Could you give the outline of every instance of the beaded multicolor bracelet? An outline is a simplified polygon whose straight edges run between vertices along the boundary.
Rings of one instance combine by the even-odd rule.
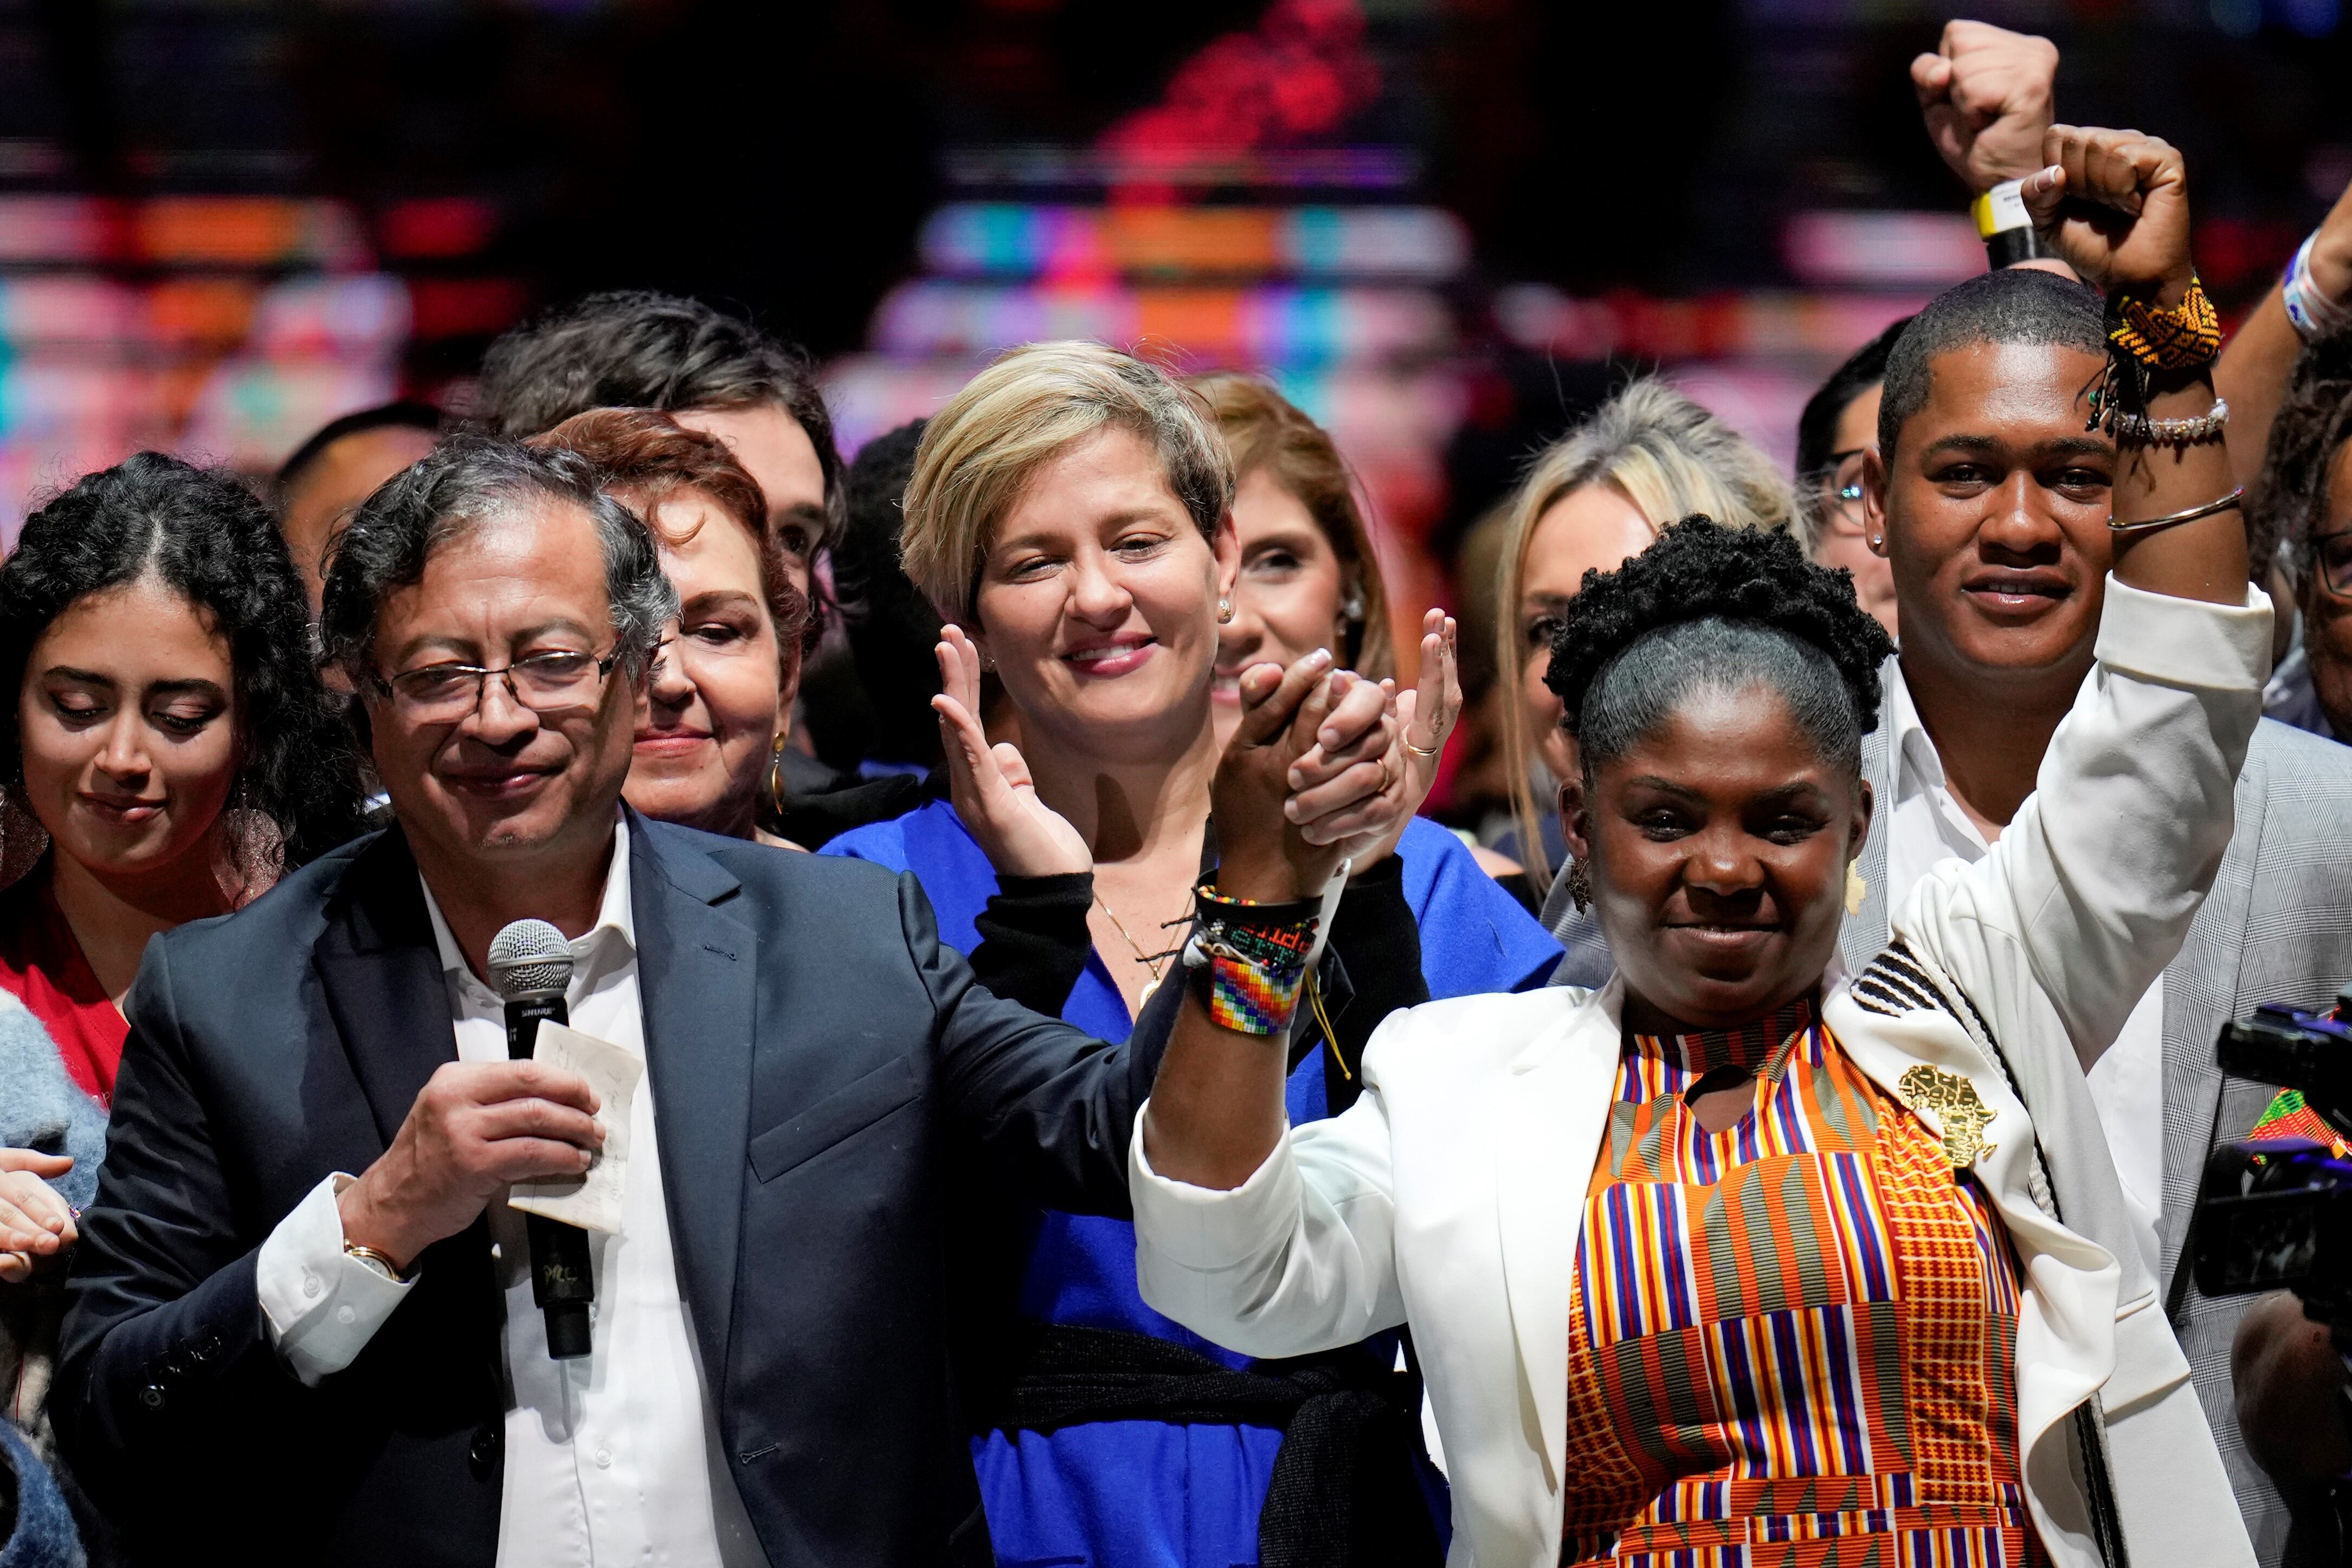
[[[1286,1036],[1296,1012],[1320,922],[1320,901],[1269,905],[1222,896],[1206,883],[1195,891],[1198,917],[1182,960],[1194,977],[1213,1022],[1223,1029],[1255,1036]]]

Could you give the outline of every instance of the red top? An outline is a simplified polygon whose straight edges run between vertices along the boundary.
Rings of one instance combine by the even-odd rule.
[[[46,855],[30,872],[0,894],[0,988],[18,998],[47,1030],[70,1077],[109,1111],[128,1025],[95,974],[50,891],[49,861]]]

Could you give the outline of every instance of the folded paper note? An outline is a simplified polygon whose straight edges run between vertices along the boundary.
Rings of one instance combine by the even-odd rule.
[[[605,1145],[583,1176],[519,1184],[511,1189],[508,1203],[514,1209],[610,1235],[621,1232],[633,1098],[645,1067],[641,1060],[623,1048],[563,1025],[541,1022],[533,1060],[583,1076],[601,1100],[596,1119],[605,1134]]]

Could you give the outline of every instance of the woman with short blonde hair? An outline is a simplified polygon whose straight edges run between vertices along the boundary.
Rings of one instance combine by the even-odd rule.
[[[1496,623],[1498,673],[1516,683],[1517,699],[1502,704],[1506,757],[1517,828],[1517,853],[1540,891],[1556,871],[1542,835],[1551,802],[1536,800],[1536,769],[1542,766],[1554,782],[1574,777],[1572,748],[1559,728],[1560,705],[1541,680],[1557,617],[1590,570],[1609,571],[1652,543],[1665,527],[1691,515],[1705,515],[1728,527],[1782,530],[1791,526],[1795,511],[1792,489],[1767,455],[1699,404],[1655,377],[1633,381],[1586,420],[1537,455],[1512,498],[1501,555]]]
[[[1160,982],[1173,979],[1210,835],[1210,782],[1222,751],[1213,692],[1244,559],[1234,514],[1234,464],[1208,402],[1149,363],[1092,343],[1050,343],[1011,351],[966,386],[926,427],[906,497],[905,568],[942,612],[942,735],[954,799],[835,837],[824,849],[916,873],[937,915],[940,937],[968,953],[1009,926],[1004,902],[1064,903],[1070,960],[1050,998],[1021,999],[1120,1040]],[[1045,1211],[1018,1242],[1024,1331],[990,1346],[1008,1363],[973,1379],[992,1389],[972,1453],[999,1559],[1218,1568],[1256,1560],[1259,1528],[1297,1384],[1213,1351],[1145,1307],[1135,1291],[1133,1228],[1122,1219]],[[1386,856],[1362,857],[1331,926],[1356,994],[1297,1039],[1286,1066],[1293,1119],[1307,1122],[1342,1109],[1359,1087],[1361,1048],[1402,971],[1413,990],[1445,996],[1540,985],[1559,949],[1444,829],[1414,818]],[[1448,622],[1424,622],[1423,689],[1399,700],[1399,743],[1387,763],[1408,811],[1426,794],[1457,696]],[[1402,1512],[1436,1562],[1435,1537],[1401,1450],[1370,1503]],[[975,717],[982,657],[1001,679],[1022,743],[991,748]],[[1420,965],[1351,945],[1383,907],[1420,931]],[[1336,1356],[1349,1377],[1386,1378],[1395,1348]],[[1339,1505],[1314,1486],[1286,1492],[1291,1522]],[[1313,645],[1251,661],[1339,663]]]
[[[1076,444],[1106,430],[1123,429],[1149,446],[1164,471],[1166,486],[1204,538],[1212,541],[1231,507],[1234,489],[1234,464],[1203,399],[1148,363],[1097,342],[1064,341],[1028,346],[1003,356],[961,390],[927,425],[903,502],[907,523],[902,540],[904,570],[949,622],[970,622],[992,534],[1039,469]]]

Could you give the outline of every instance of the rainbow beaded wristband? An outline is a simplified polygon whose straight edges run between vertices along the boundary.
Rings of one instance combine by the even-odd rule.
[[[1297,1010],[1319,923],[1319,903],[1311,901],[1292,904],[1265,905],[1223,897],[1205,885],[1195,891],[1199,916],[1182,959],[1203,985],[1202,1002],[1217,1027],[1257,1036],[1286,1036]]]

